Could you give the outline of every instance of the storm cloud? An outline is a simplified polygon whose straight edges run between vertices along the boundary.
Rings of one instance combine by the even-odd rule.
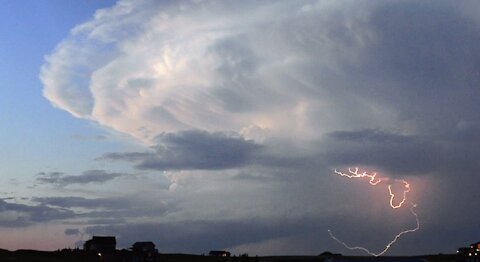
[[[192,130],[176,133],[160,134],[155,140],[157,144],[151,148],[155,152],[147,153],[111,153],[105,155],[99,159],[122,160],[140,162],[135,166],[140,169],[166,170],[215,169],[223,169],[239,167],[247,165],[254,159],[254,155],[262,146],[254,143],[253,141],[246,140],[241,137],[234,137],[228,136],[222,133],[210,133],[203,131]]]
[[[332,154],[324,149],[309,151],[314,156],[333,160],[329,165],[346,164],[384,165],[389,170],[408,174],[431,173],[433,167],[419,167],[422,162],[433,164],[439,147],[460,129],[470,129],[480,124],[478,96],[479,71],[478,20],[469,11],[468,4],[455,4],[449,1],[417,1],[271,2],[244,1],[240,3],[210,2],[159,3],[154,1],[120,1],[114,7],[97,12],[94,19],[73,29],[70,36],[47,58],[41,74],[45,97],[58,107],[78,117],[88,119],[133,136],[152,146],[150,151],[106,154],[103,158],[134,161],[139,169],[165,170],[234,168],[249,164],[261,146],[266,147],[278,157],[305,153],[300,150],[313,144],[336,147]],[[366,130],[377,130],[376,137],[390,133],[396,140],[378,141],[376,146],[352,142],[340,144],[339,133],[360,134]],[[336,150],[351,146],[358,148],[365,145],[363,159]],[[364,138],[373,142],[373,136]],[[397,141],[402,137],[406,143]]]
[[[175,204],[175,210],[168,214],[166,223],[132,223],[86,227],[89,234],[119,232],[125,243],[141,232],[172,236],[165,245],[173,250],[179,243],[188,250],[200,251],[209,248],[199,240],[201,235],[207,235],[225,247],[259,247],[261,243],[297,242],[296,226],[314,230],[325,230],[328,224],[337,225],[334,218],[364,215],[364,230],[350,226],[349,238],[358,240],[378,224],[378,238],[389,240],[391,219],[362,213],[386,211],[357,196],[366,197],[365,191],[342,184],[332,176],[332,169],[360,166],[381,172],[384,177],[413,179],[411,196],[428,207],[418,212],[427,224],[421,227],[432,236],[420,235],[394,252],[437,252],[436,248],[452,249],[453,242],[444,241],[433,247],[416,247],[415,240],[430,243],[433,233],[445,227],[468,235],[473,219],[480,213],[464,204],[478,196],[477,184],[480,152],[480,20],[476,11],[480,6],[472,1],[149,1],[121,0],[113,7],[97,11],[93,19],[75,27],[47,58],[40,74],[43,85],[43,95],[56,107],[74,116],[129,135],[142,143],[145,150],[106,153],[96,159],[105,164],[126,162],[143,171],[154,173],[171,183],[168,192],[158,193]],[[61,173],[42,173],[37,178],[38,182],[59,185],[102,183],[124,175],[100,170],[91,170],[79,176],[67,176]],[[36,199],[41,203],[65,208],[94,206],[89,199]],[[262,229],[262,225],[293,213],[300,218],[284,226],[289,234],[278,234],[272,229]],[[258,213],[265,220],[248,231],[246,223]],[[453,220],[442,220],[446,209],[465,214]],[[213,231],[215,227],[214,220],[226,235],[233,237],[226,242]],[[329,234],[319,234],[315,240],[328,246]],[[252,241],[243,240],[237,228],[251,233]],[[99,199],[95,205],[117,205]],[[377,199],[381,193],[374,191],[370,197]],[[162,208],[151,216],[163,216]],[[174,228],[178,234],[172,235],[168,228]],[[317,227],[314,219],[325,223]],[[103,211],[96,211],[100,219]]]

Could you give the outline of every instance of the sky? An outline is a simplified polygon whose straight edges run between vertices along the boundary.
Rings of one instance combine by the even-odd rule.
[[[201,254],[213,250],[228,250],[235,254],[268,255],[317,255],[325,251],[353,255],[364,255],[363,251],[350,251],[331,237],[329,231],[350,246],[362,246],[378,254],[400,232],[414,228],[418,217],[420,229],[400,236],[385,255],[454,253],[457,248],[480,240],[477,223],[480,212],[475,203],[479,199],[480,141],[480,4],[476,1],[309,0],[287,1],[157,1],[151,0],[87,1],[29,1],[1,1],[0,16],[0,126],[0,248],[50,250],[79,247],[93,235],[116,235],[118,248],[127,248],[137,241],[153,241],[160,252]],[[335,174],[356,167],[383,180],[372,186],[367,178],[351,179]],[[389,200],[399,203],[405,189],[402,179],[411,185],[404,206],[392,209]]]

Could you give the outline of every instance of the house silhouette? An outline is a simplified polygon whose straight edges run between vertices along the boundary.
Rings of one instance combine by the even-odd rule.
[[[93,236],[92,239],[88,240],[84,243],[84,251],[103,253],[110,252],[114,252],[116,249],[116,238],[113,236]]]
[[[213,250],[209,252],[209,256],[226,257],[230,257],[231,253],[227,251],[219,250]]]
[[[159,251],[155,248],[155,244],[154,243],[149,241],[150,242],[135,242],[131,248],[133,252],[140,253],[156,253]]]

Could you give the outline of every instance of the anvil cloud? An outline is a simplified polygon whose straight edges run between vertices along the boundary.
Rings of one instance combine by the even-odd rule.
[[[460,133],[471,133],[478,129],[480,104],[476,102],[480,77],[478,59],[480,48],[476,43],[479,37],[478,22],[465,3],[457,5],[447,1],[417,3],[413,1],[321,1],[269,2],[245,1],[241,3],[209,1],[170,3],[151,1],[119,1],[114,7],[97,11],[93,20],[73,28],[69,36],[47,57],[41,73],[45,96],[54,105],[80,118],[84,118],[135,137],[149,145],[157,144],[159,139],[198,133],[208,138],[221,133],[239,135],[256,143],[272,146],[275,152],[284,150],[279,145],[294,144],[305,147],[322,140],[329,145],[330,134],[341,132],[359,133],[365,130],[403,138],[412,142],[402,143],[397,157],[422,154],[418,159],[435,157],[428,152],[447,151],[458,144],[453,138]],[[182,151],[157,161],[176,163],[191,161],[187,169],[215,166],[214,161],[194,153],[201,159],[171,159],[187,152]],[[402,160],[402,172],[430,172],[419,167],[424,161]],[[151,158],[139,165],[145,167],[166,166]],[[385,150],[397,151],[395,144],[382,143]],[[382,165],[381,161],[355,161],[359,164]],[[352,145],[347,143],[336,143],[334,151]],[[245,159],[229,159],[234,162],[245,163]],[[347,137],[332,136],[337,141]],[[376,154],[382,155],[383,149],[378,149]],[[243,152],[244,148],[230,148]],[[244,152],[237,157],[246,158]]]

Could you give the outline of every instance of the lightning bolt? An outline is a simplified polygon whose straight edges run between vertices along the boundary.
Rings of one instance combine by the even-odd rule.
[[[331,238],[345,247],[350,250],[360,250],[370,255],[375,256],[380,256],[386,253],[393,244],[404,234],[411,233],[416,231],[420,229],[420,224],[418,216],[416,212],[415,213],[416,204],[407,200],[407,193],[410,192],[410,184],[406,180],[400,179],[395,179],[394,182],[399,182],[403,183],[404,187],[401,200],[396,204],[394,202],[396,196],[393,192],[391,183],[388,184],[389,198],[390,196],[389,203],[391,208],[396,209],[400,208],[406,204],[410,206],[409,210],[414,217],[417,225],[413,228],[404,230],[395,235],[395,236],[391,241],[387,243],[384,249],[377,253],[371,251],[364,247],[358,246],[350,246],[336,237],[331,230],[327,230]],[[366,172],[359,173],[359,168],[349,168],[347,173],[340,172],[335,169],[334,173],[343,177],[352,178],[369,178],[369,183],[373,186],[377,185],[382,182],[387,182],[391,180],[384,178],[378,178],[376,173],[369,174]]]
[[[393,186],[389,184],[388,187],[390,198],[390,206],[394,209],[400,208],[405,203],[406,199],[406,195],[409,191],[410,193],[410,184],[406,181],[402,179],[403,180],[394,180],[396,181],[400,181],[404,183],[405,190],[403,192],[403,197],[401,201],[397,205],[393,204],[393,201],[395,196],[392,191],[391,186]]]
[[[382,181],[381,179],[375,177],[377,176],[376,172],[371,175],[365,172],[361,173],[358,173],[358,168],[355,168],[353,171],[350,167],[349,169],[349,173],[351,174],[346,174],[336,170],[335,168],[334,172],[339,175],[350,178],[363,178],[365,177],[370,178],[369,183],[372,185],[376,185]]]

